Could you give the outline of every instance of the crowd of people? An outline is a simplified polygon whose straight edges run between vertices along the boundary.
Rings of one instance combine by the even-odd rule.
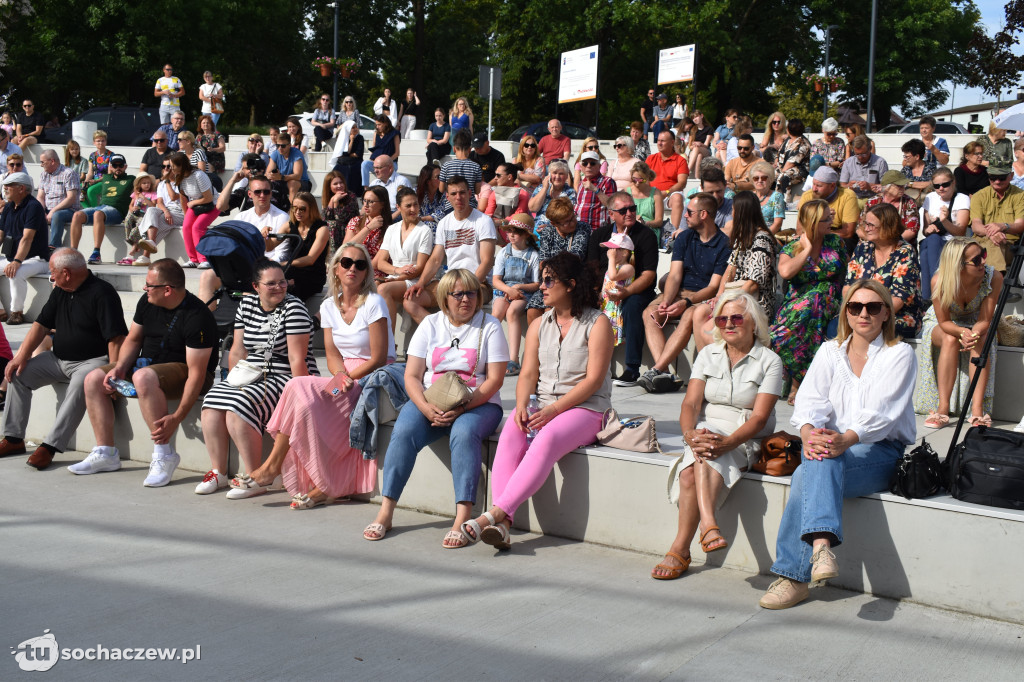
[[[686,446],[670,473],[671,497],[679,509],[677,537],[651,577],[674,580],[687,570],[694,536],[706,553],[728,547],[714,515],[725,495],[758,455],[760,439],[776,430],[776,402],[788,398],[804,452],[780,528],[774,582],[760,605],[784,609],[808,597],[807,584],[837,575],[834,548],[842,542],[841,498],[882,490],[904,449],[917,438],[913,410],[927,412],[926,428],[943,428],[955,414],[974,371],[983,372],[972,405],[971,425],[990,425],[994,357],[980,370],[970,363],[990,327],[1012,246],[1024,231],[1024,199],[1012,151],[998,129],[965,147],[961,164],[951,171],[949,147],[925,118],[921,136],[905,143],[903,170],[890,170],[865,134],[828,118],[812,144],[801,121],[775,113],[758,143],[749,117],[730,109],[719,128],[659,94],[606,157],[593,137],[584,141],[576,157],[558,119],[549,120],[547,136],[524,135],[511,162],[491,146],[464,98],[435,114],[416,184],[395,170],[404,133],[415,127],[419,99],[411,89],[401,106],[386,91],[374,106],[376,131],[366,159],[353,98],[336,115],[326,94],[313,118],[314,140],[307,140],[296,118],[263,136],[251,134],[229,180],[217,188],[227,146],[216,128],[224,90],[209,77],[200,94],[209,109],[191,134],[176,101],[184,92],[168,65],[157,89],[166,118],[135,176],[97,130],[96,150],[86,159],[69,143],[64,162],[49,148],[39,155],[43,173],[37,195],[19,154],[8,153],[0,227],[6,238],[0,267],[11,284],[9,324],[32,323],[16,355],[0,333],[0,358],[9,385],[0,456],[22,453],[33,390],[47,384],[68,384],[53,427],[27,463],[44,470],[88,413],[97,445],[69,471],[82,476],[121,468],[115,441],[113,398],[137,399],[155,448],[145,486],[167,486],[180,459],[169,442],[197,402],[211,466],[195,492],[241,499],[286,487],[293,509],[307,509],[375,489],[377,446],[356,446],[354,432],[376,408],[369,387],[380,387],[400,410],[383,461],[382,506],[362,537],[383,541],[420,450],[443,437],[450,442],[456,510],[441,546],[453,550],[481,541],[508,550],[514,513],[542,485],[561,456],[596,441],[615,386],[671,394],[686,385],[679,422]],[[184,267],[211,268],[195,245],[215,219],[235,212],[265,237],[265,255],[253,264],[253,291],[237,308],[226,377],[216,382],[218,330],[204,299],[219,285],[214,272],[201,273],[200,298],[187,291]],[[121,264],[147,266],[145,291],[127,328],[117,291],[87,269],[100,258],[77,251],[83,225],[90,222],[99,245],[106,225],[124,222],[131,253]],[[515,404],[500,433],[490,485],[494,505],[474,519],[483,441],[499,428],[503,413],[499,389],[515,380]],[[36,320],[24,319],[27,278],[48,269],[54,289]],[[331,169],[315,197],[306,154],[336,136]],[[155,257],[162,239],[180,227],[189,262]],[[692,338],[697,351],[686,381],[671,371]],[[398,317],[416,325],[403,350],[395,345]],[[312,346],[322,333],[328,374],[320,377]],[[245,472],[228,476],[229,444],[237,446]],[[96,206],[81,208],[82,187],[100,185]],[[798,211],[795,231],[781,230],[788,204]],[[623,371],[612,377],[612,354],[622,344]],[[657,278],[661,250],[671,252],[668,273]],[[264,432],[275,441],[266,460],[261,447]],[[299,236],[294,251],[280,233]],[[686,191],[692,171],[701,187]],[[921,338],[916,351],[901,339]]]

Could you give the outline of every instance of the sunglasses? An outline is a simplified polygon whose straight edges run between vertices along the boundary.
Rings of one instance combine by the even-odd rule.
[[[631,182],[635,184],[640,184],[644,182],[644,178],[640,177],[631,177]]]
[[[583,166],[595,166],[599,165],[597,161],[588,159],[581,162],[582,167]]]
[[[725,328],[731,320],[733,326],[739,327],[743,325],[745,317],[741,314],[734,314],[732,315],[721,315],[714,318],[716,326],[720,328]]]
[[[559,279],[551,276],[545,276],[540,282],[540,286],[544,288],[550,288],[556,283],[560,281]]]
[[[249,137],[248,142],[256,142],[254,143],[262,142],[262,139],[258,138],[250,138]]]
[[[330,98],[325,97],[323,97],[319,99],[321,100],[319,101],[330,101]]]
[[[949,187],[953,184],[953,180],[942,183],[933,183],[934,187],[937,189],[944,189]]]
[[[752,175],[751,180],[755,182],[759,181],[763,181],[767,182],[769,178],[767,177],[769,176],[753,176]]]
[[[883,308],[883,303],[877,301],[865,303],[851,301],[847,303],[847,312],[855,316],[860,316],[863,310],[866,309],[870,317],[876,316],[880,314]]]
[[[981,253],[974,257],[966,260],[964,263],[964,265],[970,264],[975,266],[979,266],[986,262],[987,258],[987,249],[983,248]]]
[[[309,209],[308,208],[307,206],[300,205],[297,205],[293,206],[293,211],[296,212],[305,212]]]
[[[10,162],[7,164],[9,168],[23,168],[24,163],[20,162]]]
[[[621,144],[614,144],[613,147],[615,149],[619,149],[625,147],[626,147],[626,145],[619,143]]]
[[[286,148],[292,146],[288,143],[277,143],[276,142],[275,147],[279,149],[284,148]]]
[[[610,212],[616,213],[621,216],[624,216],[628,213],[637,213],[637,207],[635,204],[616,209],[609,209]]]
[[[249,191],[251,191],[253,195],[257,196],[261,196],[270,195],[273,191],[270,189],[253,189]]]
[[[479,292],[475,291],[463,291],[461,292],[450,292],[448,295],[460,302],[467,297],[471,300],[476,298]]]
[[[780,125],[781,123],[781,121],[777,120],[773,120],[772,122],[771,120],[771,125],[775,126],[776,125]]]
[[[365,271],[368,267],[368,262],[364,259],[359,259],[355,260],[348,257],[343,257],[338,261],[338,265],[345,270],[351,269],[354,265],[357,271]]]
[[[536,148],[538,145],[535,143],[523,143],[521,146],[524,148]]]
[[[112,168],[125,168],[127,164],[121,163],[111,163],[110,166]]]
[[[171,168],[171,164],[163,164],[161,167],[161,168],[166,170]]]
[[[154,138],[154,142],[159,144],[160,143],[167,143],[167,138]]]
[[[588,146],[587,145],[584,149],[587,151],[594,151],[598,150],[598,146],[592,145]]]
[[[1008,180],[1009,176],[1010,175],[1005,174],[1001,175],[989,175],[989,180],[993,182],[1000,182]]]
[[[754,147],[750,146],[737,146],[737,150],[740,151],[752,151]]]

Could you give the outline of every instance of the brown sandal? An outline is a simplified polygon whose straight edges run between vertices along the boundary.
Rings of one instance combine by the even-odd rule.
[[[713,526],[704,531],[700,538],[700,543],[703,550],[707,553],[724,549],[728,547],[728,542],[721,534],[719,527]],[[705,540],[705,537],[712,531],[718,532],[718,536],[709,540]],[[712,547],[710,546],[717,542],[722,542],[717,546]]]
[[[688,569],[693,557],[683,557],[677,553],[670,551],[665,554],[674,558],[682,564],[681,566],[670,566],[660,563],[652,570],[651,577],[658,580],[672,580],[677,579]],[[654,573],[659,569],[667,572],[667,575],[659,575]]]

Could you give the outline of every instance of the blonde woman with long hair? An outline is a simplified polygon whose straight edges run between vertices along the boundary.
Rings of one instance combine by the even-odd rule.
[[[514,163],[521,168],[517,178],[521,186],[532,191],[542,181],[547,173],[543,155],[539,151],[538,140],[533,135],[527,134],[521,139]]]
[[[599,141],[593,137],[589,137],[584,140],[574,164],[573,187],[578,188],[580,185],[582,171],[581,160],[583,154],[587,152],[596,152],[600,158],[600,172],[603,177],[608,174],[608,161],[601,151]]]
[[[455,132],[459,129],[464,128],[468,129],[471,135],[473,134],[474,115],[469,105],[468,100],[464,97],[459,97],[453,105],[449,113],[449,123],[451,130],[452,139],[454,139]]]
[[[987,250],[971,238],[955,237],[947,242],[941,253],[938,270],[932,279],[932,307],[927,311],[922,324],[921,342],[918,347],[919,381],[914,396],[915,412],[928,415],[925,426],[934,429],[948,425],[950,411],[957,415],[977,367],[968,359],[979,356],[983,342],[993,321],[995,307],[1003,282],[1003,276],[991,266],[985,264]],[[971,402],[971,425],[990,425],[994,386],[995,347],[982,373]]]
[[[831,231],[832,213],[826,201],[816,199],[804,203],[798,214],[798,239],[784,246],[779,258],[778,275],[791,283],[790,287],[771,327],[772,347],[781,358],[792,382],[788,403],[793,404],[797,390],[815,354],[825,338],[828,322],[836,316],[848,258],[843,240]]]
[[[763,136],[760,145],[762,156],[767,162],[772,163],[776,157],[782,145],[786,138],[786,130],[788,121],[782,112],[776,111],[768,118]]]

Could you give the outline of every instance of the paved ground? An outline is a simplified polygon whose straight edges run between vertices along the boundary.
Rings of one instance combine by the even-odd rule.
[[[439,547],[448,520],[400,510],[396,529],[381,543],[364,542],[359,532],[376,512],[373,504],[349,503],[303,512],[290,511],[283,493],[238,502],[190,494],[199,476],[180,475],[165,489],[143,489],[144,465],[130,462],[122,472],[75,478],[62,467],[36,473],[17,457],[0,460],[6,491],[0,517],[0,592],[3,596],[2,640],[12,647],[49,629],[60,648],[201,647],[200,658],[189,663],[61,660],[42,679],[438,679],[911,679],[1018,679],[1024,662],[1023,627],[823,587],[814,590],[812,600],[788,612],[761,611],[756,602],[770,579],[725,569],[696,568],[676,582],[656,582],[647,577],[655,557],[557,539],[517,533],[512,553],[498,555],[486,545],[448,551]],[[0,679],[16,679],[22,674],[13,655],[0,665]]]

